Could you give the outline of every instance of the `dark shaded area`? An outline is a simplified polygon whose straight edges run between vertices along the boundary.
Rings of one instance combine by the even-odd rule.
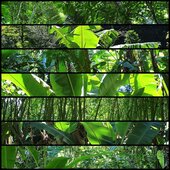
[[[133,30],[138,34],[141,41],[142,42],[160,42],[161,44],[160,48],[166,48],[167,46],[167,41],[166,39],[167,33],[169,30],[169,29],[168,25],[103,25],[101,26],[105,29],[114,29],[122,32],[122,34],[118,40],[116,40],[115,45],[122,44],[124,44],[125,43],[124,38],[125,40],[125,35],[124,37],[125,32],[129,30]]]

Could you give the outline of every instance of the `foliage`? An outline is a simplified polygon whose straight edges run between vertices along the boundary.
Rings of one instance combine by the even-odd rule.
[[[72,121],[81,120],[85,121],[92,120],[104,120],[108,121],[112,120],[116,121],[125,121],[141,120],[164,121],[168,120],[168,98],[134,98],[75,98],[27,98],[15,98],[12,97],[8,98],[2,98],[1,102],[2,106],[1,113],[1,120],[6,121],[13,121],[11,120],[19,121],[26,121],[30,120],[31,121],[35,120],[48,121]]]
[[[1,169],[68,169],[72,168],[105,169],[131,169],[135,168],[142,169],[161,169],[169,168],[169,136],[168,107],[169,85],[169,53],[168,49],[169,45],[169,7],[169,1],[163,1],[74,1],[2,1],[1,6],[1,39],[2,55],[1,68],[2,76],[1,87],[2,91],[1,124],[2,131],[1,136]],[[146,145],[144,146],[133,146],[135,145]]]
[[[31,74],[33,75],[27,74],[7,74],[3,73],[2,76],[2,96],[10,96],[14,90],[14,94],[16,94],[15,88],[11,88],[11,83],[9,87],[8,82],[12,82],[16,86],[20,88],[28,96],[54,96],[54,92],[56,97],[57,96],[106,96],[104,97],[111,96],[167,96],[169,95],[167,74],[159,75],[161,74],[108,74],[100,74],[96,75],[92,74],[56,74],[50,73],[50,80],[49,85],[37,75]],[[30,83],[29,87],[27,81],[29,76],[32,80],[31,85]],[[42,89],[40,90],[35,89],[35,87]],[[21,96],[18,92],[17,96]],[[50,88],[52,85],[52,89]]]
[[[2,48],[33,48],[31,49],[39,48],[37,49],[44,48],[52,48],[52,49],[56,48],[161,48],[159,47],[165,48],[169,47],[166,38],[168,32],[168,25],[148,26],[124,26],[126,27],[110,25],[109,26],[101,25],[95,25],[91,26],[85,25],[71,25],[67,26],[55,25],[21,25],[17,26],[13,25],[2,25]],[[124,45],[123,47],[120,45]]]
[[[132,146],[134,147],[128,146],[87,146],[89,147],[81,146],[66,147],[50,146],[42,146],[44,147],[38,146],[34,147],[34,146],[29,147],[20,146],[8,146],[10,150],[13,147],[17,151],[17,155],[18,156],[14,155],[6,160],[12,159],[10,158],[15,159],[15,163],[12,168],[20,168],[20,167],[37,169],[38,168],[44,168],[48,169],[55,168],[85,168],[83,167],[90,168],[100,168],[104,169],[123,168],[139,168],[143,169],[150,168],[154,169],[155,168],[165,168],[165,166],[162,167],[157,156],[157,153],[162,153],[162,156],[167,157],[168,153],[166,146],[159,148],[155,146]],[[34,150],[34,154],[38,154],[38,165],[35,164],[35,160],[33,159],[33,155],[30,151],[30,147]],[[166,165],[167,163],[164,159],[163,163]],[[11,168],[7,165],[6,168]],[[1,147],[4,149],[6,146]],[[5,155],[2,155],[2,159],[3,157]],[[2,168],[5,168],[3,165]]]
[[[33,1],[29,2],[21,2],[13,1],[15,2],[7,1],[2,1],[2,23],[5,24],[64,24],[100,24],[104,22],[107,24],[163,24],[168,23],[168,1],[160,1],[148,2],[142,1],[138,2],[134,1],[127,2],[127,1],[114,2],[106,1],[95,1],[97,2],[89,1],[85,1],[81,2],[75,1],[58,1],[54,2],[52,1],[44,2],[40,1],[36,2]]]
[[[79,145],[111,145],[121,145],[129,144],[133,145],[144,144],[156,145],[167,144],[168,140],[167,136],[169,129],[168,123],[164,122],[73,122],[69,123],[65,122],[14,122],[9,126],[7,125],[11,122],[3,122],[2,125],[3,132],[2,135],[3,136],[2,141],[3,144],[16,144],[16,145],[20,144],[24,145],[28,144],[39,145],[46,144],[65,145],[63,144],[72,145],[72,144]],[[67,129],[62,127],[67,126]],[[12,138],[12,141],[8,140]]]
[[[144,50],[121,50],[115,49],[117,50],[101,50],[96,50],[35,50],[2,50],[1,55],[2,59],[1,64],[2,68],[2,72],[62,72],[167,72],[169,69],[169,59],[168,50],[148,50],[150,49]]]

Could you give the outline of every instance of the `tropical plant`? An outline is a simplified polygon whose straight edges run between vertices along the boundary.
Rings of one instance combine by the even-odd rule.
[[[9,25],[2,25],[2,48],[19,48],[17,49],[25,48],[40,49],[53,48],[51,49],[58,48],[118,48],[146,48],[167,48],[168,46],[167,42],[166,37],[168,33],[168,25],[148,26],[126,26],[126,27],[110,25],[109,26],[99,25],[94,25],[90,26],[86,25],[74,25],[67,26],[53,25],[47,26],[49,25],[31,25],[27,26],[23,25],[19,26]]]
[[[7,50],[2,50],[2,72],[43,72],[41,73],[48,72],[167,72],[169,69],[168,60],[169,62],[168,54],[168,50],[120,50],[75,50],[70,50],[65,50]]]
[[[17,74],[11,73],[13,74],[2,74],[2,96],[8,96],[12,94],[19,96],[25,95],[30,96],[90,96],[148,96],[169,96],[168,83],[168,75],[166,74],[117,74],[91,74],[50,74],[48,78],[50,82],[47,83],[38,76],[34,74]],[[16,89],[17,88],[23,89],[21,92],[17,92]],[[14,85],[10,84],[11,81]]]
[[[88,145],[123,145],[128,144],[135,145],[144,144],[155,145],[155,144],[159,145],[168,143],[168,138],[167,136],[169,129],[168,123],[164,122],[78,122],[18,122],[13,122],[12,124],[9,122],[3,122],[2,125],[3,132],[2,135],[2,143],[9,145],[14,144],[18,145],[18,144],[22,145],[33,144],[39,145],[46,144],[65,145],[63,144],[71,145],[75,144]]]
[[[75,1],[55,1],[57,2],[49,1],[43,1],[45,2],[40,1],[36,2],[32,1],[28,2],[21,2],[13,1],[15,2],[7,1],[2,1],[2,23],[5,24],[57,24],[55,23],[61,24],[65,23],[66,24],[100,24],[104,23],[109,24],[163,24],[168,23],[168,1],[155,1],[151,2],[141,1],[140,2],[132,1],[128,2],[124,1],[117,2],[101,1],[85,1],[81,2]]]
[[[75,146],[71,147],[66,146],[61,147],[57,146],[13,146],[2,146],[2,150],[1,154],[2,158],[2,168],[30,168],[37,169],[41,168],[48,169],[54,169],[58,168],[62,169],[71,168],[82,168],[80,169],[89,168],[103,169],[124,168],[140,168],[144,169],[153,168],[160,168],[158,169],[168,168],[168,163],[165,158],[168,156],[168,148],[164,146],[160,148],[156,146],[87,146],[89,147],[81,146]],[[10,157],[6,155],[10,152]],[[13,160],[11,165],[10,161]]]

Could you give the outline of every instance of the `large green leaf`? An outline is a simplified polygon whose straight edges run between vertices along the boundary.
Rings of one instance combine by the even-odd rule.
[[[95,145],[104,144],[113,144],[115,139],[115,134],[113,130],[111,124],[110,127],[107,123],[109,122],[104,122],[107,124],[105,124],[101,122],[81,122],[81,125],[82,123],[87,133],[87,137],[90,143]]]
[[[54,158],[51,160],[50,161],[45,168],[46,169],[52,169],[61,168],[65,168],[66,166],[66,164],[69,159],[70,158],[62,157],[58,157]]]
[[[2,157],[1,164],[2,162],[1,167],[1,168],[5,168],[7,169],[14,168],[15,160],[16,160],[17,148],[16,146],[2,146],[1,149],[2,149],[1,152],[1,159]]]
[[[74,32],[73,42],[74,42],[81,48],[96,48],[98,44],[99,40],[99,39],[95,34],[95,33],[91,31],[89,26],[79,26],[75,28],[73,34]]]
[[[50,81],[53,89],[57,97],[58,96],[81,96],[82,90],[82,75],[80,74],[50,74]]]
[[[137,122],[139,123],[134,123],[134,125],[132,129],[130,131],[127,136],[127,139],[126,144],[151,144],[152,142],[152,141],[159,132],[160,127],[163,125],[163,122]]]
[[[69,133],[71,133],[76,130],[77,126],[77,122],[55,122],[54,125],[54,127],[62,131]]]
[[[52,126],[41,122],[27,122],[25,123],[29,126],[30,125],[32,127],[34,127],[40,130],[45,130],[49,133],[55,137],[62,137],[64,142],[66,142],[68,144],[75,144],[74,139],[72,139],[71,135],[65,132],[63,132],[60,130],[58,130]]]
[[[8,80],[10,81],[20,88],[29,96],[48,96],[54,94],[52,90],[51,90],[49,85],[47,84],[41,79],[35,75],[31,74],[2,74],[2,80]]]
[[[134,93],[136,96],[136,92],[139,90],[137,89],[141,89],[144,88],[144,92],[141,94],[144,96],[162,96],[162,90],[157,87],[158,86],[158,82],[155,79],[155,75],[153,74],[137,74],[133,75],[136,77],[134,77],[135,83],[134,81],[135,85],[134,83],[135,89]]]
[[[102,79],[101,86],[100,84],[99,91],[99,96],[112,96],[116,95],[117,91],[120,86],[125,84],[126,83],[130,76],[130,74],[123,74],[125,75],[117,74],[105,74]]]

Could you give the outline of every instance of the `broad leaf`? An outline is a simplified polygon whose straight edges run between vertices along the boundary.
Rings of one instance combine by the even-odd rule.
[[[1,167],[1,168],[12,169],[14,168],[15,160],[16,160],[17,148],[16,146],[2,146],[1,149],[2,149],[1,152],[1,159],[2,157],[1,164],[2,162]]]
[[[73,122],[55,122],[54,125],[54,127],[62,131],[69,133],[71,133],[76,130],[77,126],[77,123]]]
[[[99,39],[95,34],[95,33],[91,31],[89,26],[79,26],[75,28],[73,34],[74,32],[73,42],[74,42],[81,48],[96,48],[98,44],[99,40]]]
[[[59,137],[58,136],[63,138],[64,141],[68,144],[73,144],[75,143],[71,136],[67,133],[65,132],[61,132],[63,131],[58,130],[52,126],[50,125],[44,124],[46,123],[36,122],[26,122],[28,126],[29,125],[32,127],[34,127],[40,130],[44,130],[46,131],[55,137]]]
[[[8,80],[10,81],[20,88],[29,96],[49,96],[55,93],[51,90],[49,85],[47,84],[41,79],[35,75],[31,74],[2,74],[2,80]]]
[[[155,79],[155,75],[153,74],[135,74],[134,77],[135,75],[134,80],[135,78],[134,86],[135,84],[135,90],[133,95],[139,94],[137,95],[141,94],[139,93],[143,91],[142,95],[145,96],[162,96],[162,90],[157,87],[158,86],[158,82]],[[142,89],[139,91],[137,90]]]
[[[90,143],[95,145],[104,144],[112,144],[114,143],[115,135],[115,134],[111,126],[112,125],[108,126],[107,124],[105,125],[101,122],[81,122],[81,125],[82,123],[87,133],[87,137]]]
[[[50,81],[53,89],[57,97],[58,96],[81,96],[82,90],[82,75],[80,74],[50,74]]]
[[[135,123],[133,128],[131,130],[127,136],[127,139],[126,144],[151,144],[152,142],[152,141],[159,132],[160,127],[164,124],[161,122],[137,122],[139,123]]]
[[[99,91],[99,96],[112,96],[116,95],[117,91],[120,86],[125,84],[126,83],[130,76],[130,74],[123,74],[125,75],[117,74],[105,74],[102,79],[101,86],[100,84]]]

